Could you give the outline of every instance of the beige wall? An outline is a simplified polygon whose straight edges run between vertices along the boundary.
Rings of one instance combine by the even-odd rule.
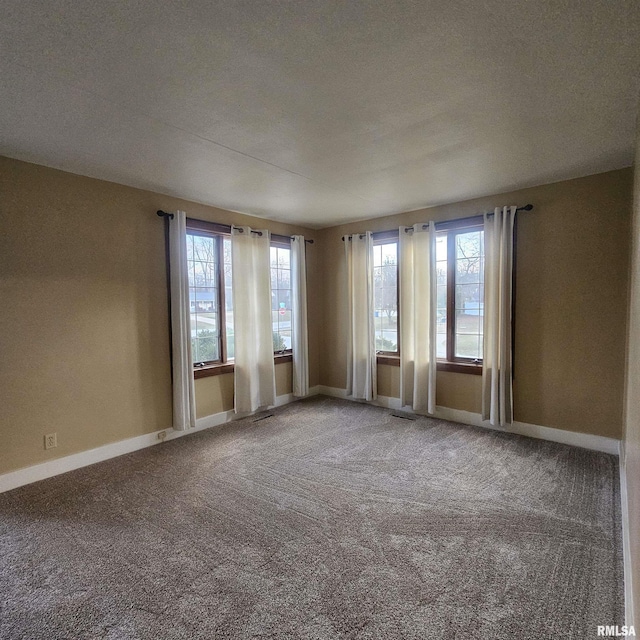
[[[203,378],[195,380],[195,389],[197,402],[196,411],[197,418],[205,417],[219,412],[232,410],[234,402],[234,377],[231,373]],[[286,395],[292,392],[292,365],[289,361],[276,366],[276,396]]]
[[[192,218],[265,227],[276,233],[302,233],[317,240],[308,249],[311,384],[345,388],[344,334],[343,233],[365,229],[380,230],[429,219],[444,220],[478,213],[497,204],[533,202],[535,211],[520,216],[518,241],[515,392],[516,420],[617,438],[621,435],[629,233],[632,185],[632,170],[623,170],[471,201],[317,231],[265,220],[0,157],[0,437],[0,473],[164,428],[172,424],[163,225],[154,213],[158,209],[185,209]],[[474,412],[480,411],[480,377],[442,372],[438,377],[438,404]],[[226,374],[196,381],[198,417],[232,409],[233,378]],[[398,368],[379,367],[380,394],[398,396]],[[276,366],[278,394],[291,392],[291,365]],[[58,433],[58,448],[44,451],[44,433]]]
[[[0,473],[171,426],[171,394],[163,224],[154,211],[184,209],[191,217],[223,223],[248,224],[284,234],[299,233],[314,238],[314,231],[265,220],[0,157]],[[225,375],[195,381],[199,417],[232,408],[233,376]],[[310,385],[319,384],[318,347],[319,299],[310,296]],[[320,279],[317,245],[307,246],[309,287],[314,292]],[[291,392],[291,364],[276,366],[278,394]],[[58,448],[44,451],[43,434],[58,432]]]
[[[325,314],[322,329],[323,358],[320,363],[320,384],[340,388],[345,388],[345,317],[346,307],[342,234],[365,230],[378,231],[430,220],[440,221],[474,215],[504,204],[534,204],[534,211],[518,214],[516,320],[514,388],[515,419],[523,422],[617,438],[621,437],[624,376],[626,313],[630,221],[632,190],[632,170],[626,169],[474,200],[324,229],[319,236],[323,274],[323,307],[332,311]],[[438,405],[475,412],[481,412],[480,377],[467,374],[438,373]],[[387,366],[378,366],[381,395],[399,396],[398,372]]]
[[[631,277],[630,288],[629,321],[627,365],[627,378],[623,456],[623,469],[626,476],[628,516],[628,537],[630,544],[630,556],[632,567],[632,606],[627,608],[628,622],[632,622],[629,609],[632,609],[636,625],[640,624],[640,120],[637,143],[632,231]]]

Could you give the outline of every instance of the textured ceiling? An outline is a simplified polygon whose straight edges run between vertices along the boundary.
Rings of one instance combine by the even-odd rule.
[[[640,3],[636,0],[440,0],[419,2],[230,0],[223,2],[4,0],[0,28],[0,154],[265,217],[317,227],[444,203],[628,166],[632,163],[640,68]]]

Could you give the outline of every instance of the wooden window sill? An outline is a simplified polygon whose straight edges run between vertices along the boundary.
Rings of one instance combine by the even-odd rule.
[[[234,362],[229,363],[218,363],[200,367],[193,368],[194,375],[194,379],[198,379],[208,377],[225,374],[232,373],[234,372]],[[292,362],[292,353],[284,353],[282,354],[274,354],[274,361],[275,365],[287,362]]]
[[[437,361],[437,370],[440,371],[471,374],[474,375],[482,375],[482,365],[473,363],[453,362]]]
[[[193,371],[194,373],[194,379],[198,379],[213,376],[225,374],[234,372],[234,363],[219,363],[198,367],[194,367]]]
[[[453,362],[437,361],[437,370],[441,371],[470,374],[475,375],[482,375],[482,365],[471,363]],[[399,356],[385,355],[377,355],[377,365],[400,366],[400,360]]]

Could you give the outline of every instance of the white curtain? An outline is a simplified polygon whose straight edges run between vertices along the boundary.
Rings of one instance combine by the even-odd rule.
[[[372,400],[377,397],[377,379],[374,322],[373,253],[373,241],[371,231],[363,234],[354,234],[351,238],[345,237],[345,246],[347,274],[348,316],[347,365],[347,395],[357,399]]]
[[[291,276],[292,298],[292,337],[293,371],[293,396],[302,397],[309,395],[308,333],[307,324],[307,298],[306,275],[306,245],[304,236],[293,235],[291,245]]]
[[[402,406],[410,405],[415,411],[434,413],[436,405],[436,274],[435,225],[432,221],[429,225],[415,224],[412,231],[405,231],[405,227],[400,227],[399,234],[400,370],[400,394]]]
[[[232,289],[234,316],[234,408],[236,413],[251,412],[261,407],[275,405],[275,379],[270,271],[270,238],[268,230],[261,230],[259,235],[249,227],[231,227],[233,280]]]
[[[484,285],[484,329],[483,372],[483,419],[489,420],[492,425],[508,426],[513,422],[512,365],[512,293],[513,241],[516,206],[501,208],[496,208],[493,217],[485,213],[484,220],[485,268]]]
[[[191,343],[191,328],[186,233],[186,213],[178,210],[169,223],[170,302],[171,307],[172,357],[173,398],[173,429],[184,430],[195,425],[195,400]]]

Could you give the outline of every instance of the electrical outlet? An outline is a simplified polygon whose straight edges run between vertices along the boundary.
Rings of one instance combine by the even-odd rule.
[[[44,443],[45,449],[49,449],[57,447],[57,433],[51,433],[53,434],[48,434],[44,436]]]
[[[157,435],[157,439],[161,441],[164,441],[166,437],[166,431],[159,431]]]

